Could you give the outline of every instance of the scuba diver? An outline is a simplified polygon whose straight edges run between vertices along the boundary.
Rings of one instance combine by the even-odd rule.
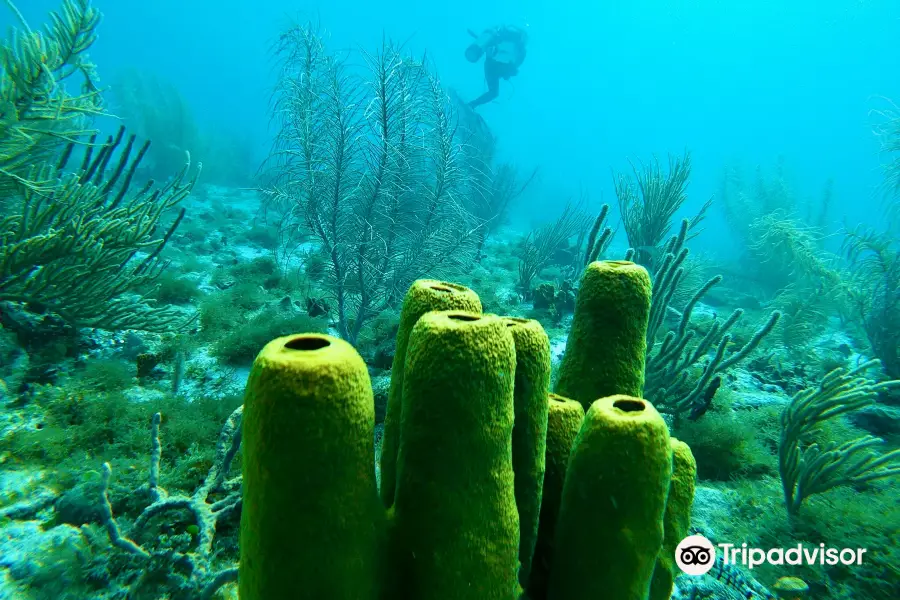
[[[524,61],[526,54],[527,35],[525,31],[516,27],[504,27],[492,28],[484,31],[481,35],[476,34],[469,29],[468,33],[476,40],[465,50],[465,56],[469,62],[476,63],[484,54],[484,74],[488,89],[484,94],[467,104],[472,109],[495,99],[499,93],[499,83],[500,79],[508,80],[517,73],[520,66]]]

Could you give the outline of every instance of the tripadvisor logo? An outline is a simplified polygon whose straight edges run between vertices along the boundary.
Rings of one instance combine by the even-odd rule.
[[[716,557],[715,549],[713,545],[708,539],[701,535],[692,535],[683,539],[676,548],[675,556],[676,563],[683,572],[689,575],[697,576],[705,574],[713,567]]]
[[[675,555],[676,564],[686,574],[696,576],[702,575],[711,570],[717,559],[716,547],[721,548],[721,558],[725,565],[742,565],[751,569],[762,564],[777,565],[836,565],[840,563],[844,565],[861,565],[863,556],[868,550],[860,548],[848,548],[838,549],[820,544],[816,546],[807,546],[800,544],[790,548],[774,548],[767,550],[748,547],[746,542],[739,547],[733,544],[722,543],[714,546],[711,541],[701,535],[692,535],[683,539],[676,548]]]

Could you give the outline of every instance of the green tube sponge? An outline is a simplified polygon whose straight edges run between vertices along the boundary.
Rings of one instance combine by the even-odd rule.
[[[546,443],[545,466],[538,535],[527,591],[529,600],[542,600],[546,598],[550,571],[553,561],[553,551],[557,519],[570,453],[584,418],[584,410],[580,403],[554,394],[550,394]]]
[[[537,536],[544,475],[549,401],[548,397],[551,366],[549,338],[538,321],[515,318],[504,318],[507,328],[512,334],[515,345],[516,359],[514,394],[514,407],[515,415],[512,442],[513,453],[512,458],[515,477],[515,496],[520,526],[519,563],[519,581],[524,588],[527,584]]]
[[[691,519],[691,510],[694,497],[697,467],[695,459],[688,445],[680,440],[670,438],[673,457],[673,469],[664,518],[664,536],[663,547],[658,556],[651,587],[650,600],[668,600],[671,595],[675,578],[679,570],[675,562],[675,552],[680,541],[688,536]]]
[[[652,286],[648,272],[640,265],[625,261],[604,261],[590,263],[582,277],[576,301],[575,311],[565,353],[560,366],[556,393],[580,401],[587,411],[595,399],[621,394],[642,397],[647,329],[650,310]]]
[[[647,600],[657,557],[662,546],[664,533],[663,522],[672,471],[672,454],[667,426],[655,408],[648,401],[622,395],[596,400],[588,410],[573,447],[566,476],[558,519],[548,598],[552,600],[595,600],[600,597],[621,600]]]
[[[517,579],[519,526],[515,503],[512,461],[512,433],[514,421],[514,383],[516,359],[514,340],[503,320],[497,316],[452,311],[427,313],[419,319],[410,334],[403,391],[403,411],[397,467],[397,485],[394,505],[389,512],[395,573],[402,579],[391,597],[418,600],[511,600],[518,589]]]
[[[307,334],[277,338],[264,347],[254,362],[245,392],[242,431],[243,498],[240,529],[239,593],[242,600],[299,599],[375,599],[380,595],[377,558],[385,515],[377,496],[373,464],[374,403],[367,368],[353,347],[344,341],[324,335]]]
[[[396,463],[399,444],[399,433],[402,409],[402,395],[405,366],[409,336],[414,326],[421,316],[428,312],[455,310],[481,314],[482,310],[480,299],[475,292],[463,286],[443,281],[423,279],[414,282],[406,294],[401,312],[395,352],[392,364],[391,379],[384,425],[380,467],[381,477],[380,494],[385,507],[390,507],[394,500],[396,480]]]

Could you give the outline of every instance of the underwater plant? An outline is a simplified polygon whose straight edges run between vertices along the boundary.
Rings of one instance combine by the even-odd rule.
[[[670,231],[674,215],[687,199],[686,189],[691,171],[691,154],[686,152],[681,158],[669,156],[668,173],[663,173],[658,160],[654,157],[650,164],[642,166],[641,171],[632,164],[633,181],[623,173],[617,173],[614,178],[615,188],[620,213],[629,244],[634,251],[634,260],[652,270],[659,265],[661,247]],[[689,232],[699,225],[712,202],[710,198],[689,222]]]
[[[52,191],[57,184],[51,173],[36,171],[36,165],[55,160],[68,141],[91,134],[90,118],[103,112],[102,98],[96,84],[97,75],[87,53],[97,38],[96,30],[101,17],[88,0],[64,0],[61,13],[52,13],[52,23],[43,31],[32,30],[13,3],[9,3],[24,30],[13,30],[10,38],[0,45],[0,193],[0,207],[6,211],[9,198],[23,187],[36,191]],[[77,77],[81,78],[81,94],[71,96],[64,83]]]
[[[888,199],[888,215],[891,220],[896,222],[900,215],[900,110],[895,103],[890,102],[890,108],[883,110],[875,110],[874,113],[881,117],[881,121],[876,127],[875,132],[879,139],[882,153],[886,155],[887,161],[884,167],[885,180],[883,185]]]
[[[732,273],[771,297],[776,296],[789,286],[842,288],[841,274],[836,265],[837,257],[826,250],[824,242],[829,231],[828,215],[834,199],[832,181],[827,181],[820,198],[802,200],[790,184],[783,159],[778,159],[772,176],[767,176],[758,166],[753,184],[745,182],[737,166],[727,169],[721,187],[719,203],[739,254],[739,268]],[[834,297],[835,309],[840,300]]]
[[[300,243],[313,241],[325,259],[324,280],[341,338],[355,342],[366,325],[385,310],[398,303],[411,281],[426,274],[444,276],[460,271],[474,256],[478,223],[458,194],[468,179],[446,95],[438,80],[421,61],[405,56],[399,47],[387,42],[378,53],[365,55],[364,75],[350,70],[342,60],[328,54],[320,35],[307,25],[286,30],[275,48],[283,69],[273,102],[273,115],[280,128],[267,163],[272,183],[265,192],[269,208],[281,216],[279,226],[283,234],[282,255],[290,255]]]
[[[477,233],[478,239],[476,250],[478,260],[482,260],[484,246],[488,239],[496,233],[497,229],[505,223],[511,204],[522,195],[536,178],[538,170],[534,169],[524,178],[520,177],[519,173],[515,166],[508,163],[502,163],[493,168],[488,165],[484,166],[487,181],[483,182],[484,187],[482,191],[470,195],[473,200],[471,204],[471,211],[482,224]]]
[[[589,219],[579,203],[567,202],[557,219],[530,231],[522,241],[518,253],[518,278],[516,285],[518,292],[524,300],[532,297],[534,280],[544,268],[548,266],[558,251],[566,248],[569,240],[587,230]]]
[[[51,311],[72,325],[113,329],[126,328],[165,331],[184,324],[182,313],[152,305],[138,292],[154,282],[165,266],[158,256],[184,215],[183,210],[166,226],[170,211],[189,194],[196,179],[186,179],[189,164],[168,184],[155,190],[150,183],[139,190],[132,190],[132,177],[150,143],[145,143],[132,158],[136,137],[129,137],[123,150],[116,156],[124,137],[124,128],[99,145],[94,132],[85,145],[76,140],[89,133],[89,118],[102,113],[102,98],[94,82],[95,74],[86,54],[95,39],[100,16],[87,0],[65,0],[61,13],[52,13],[53,23],[44,33],[32,31],[16,10],[25,31],[13,30],[12,39],[0,46],[0,96],[6,108],[0,120],[0,206],[5,216],[0,221],[0,301],[14,302]],[[77,74],[83,76],[83,93],[71,97],[62,82]],[[85,148],[80,167],[68,169],[76,149]]]
[[[791,517],[796,517],[803,503],[809,496],[825,492],[837,486],[859,484],[878,479],[900,476],[900,448],[878,456],[868,451],[874,446],[883,443],[882,439],[869,435],[840,444],[809,444],[803,447],[804,438],[822,422],[873,404],[880,392],[900,386],[900,380],[877,382],[862,375],[867,369],[879,366],[878,359],[863,363],[851,370],[838,368],[825,376],[817,388],[808,388],[797,393],[782,414],[781,422],[782,428],[779,449],[779,465],[786,509]]]
[[[871,230],[858,227],[845,235],[844,250],[850,262],[851,273],[847,293],[853,307],[855,320],[865,333],[874,353],[880,360],[889,378],[900,378],[900,247],[895,238],[888,233],[879,234]]]
[[[484,121],[464,110],[455,114],[458,118],[457,135],[462,153],[462,163],[469,174],[464,183],[463,195],[469,211],[480,221],[481,225],[476,232],[476,260],[480,262],[484,257],[484,247],[488,240],[506,223],[511,206],[536,180],[540,169],[534,168],[524,176],[515,165],[507,162],[496,163],[496,140]],[[450,96],[454,101],[462,102],[451,89]]]
[[[775,211],[761,216],[750,222],[749,229],[752,240],[747,248],[751,262],[755,264],[761,282],[771,289],[782,290],[790,285],[802,282],[808,285],[824,285],[834,289],[842,285],[840,273],[835,267],[837,257],[823,250],[823,236],[819,228],[805,225],[798,219],[789,217],[785,212]]]

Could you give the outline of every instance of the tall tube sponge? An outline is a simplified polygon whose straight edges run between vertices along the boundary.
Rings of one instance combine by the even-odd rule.
[[[392,598],[415,600],[510,600],[518,595],[519,522],[516,507],[512,464],[516,351],[513,337],[501,317],[453,311],[425,313],[412,328],[407,351],[395,501],[389,512],[391,572],[395,579],[387,595]]]
[[[549,391],[551,368],[550,346],[548,337],[539,321],[508,317],[503,319],[514,340],[516,355],[516,363],[514,393],[514,408],[515,416],[513,434],[512,460],[515,477],[515,497],[520,526],[519,561],[519,581],[523,588],[528,586],[537,539],[545,473],[548,431]]]
[[[275,339],[264,347],[254,362],[245,392],[242,431],[243,499],[240,530],[239,592],[241,600],[321,600],[375,600],[380,597],[381,553],[385,513],[378,499],[374,471],[374,401],[366,365],[351,344],[326,335],[302,334]]]
[[[393,504],[396,482],[396,462],[399,449],[399,436],[403,405],[402,401],[407,352],[409,337],[417,321],[426,313],[432,311],[457,310],[481,314],[482,308],[480,300],[475,292],[461,285],[437,280],[422,279],[414,282],[409,289],[404,299],[396,341],[396,348],[391,371],[391,381],[385,418],[381,457],[381,497],[385,506],[389,507]]]

